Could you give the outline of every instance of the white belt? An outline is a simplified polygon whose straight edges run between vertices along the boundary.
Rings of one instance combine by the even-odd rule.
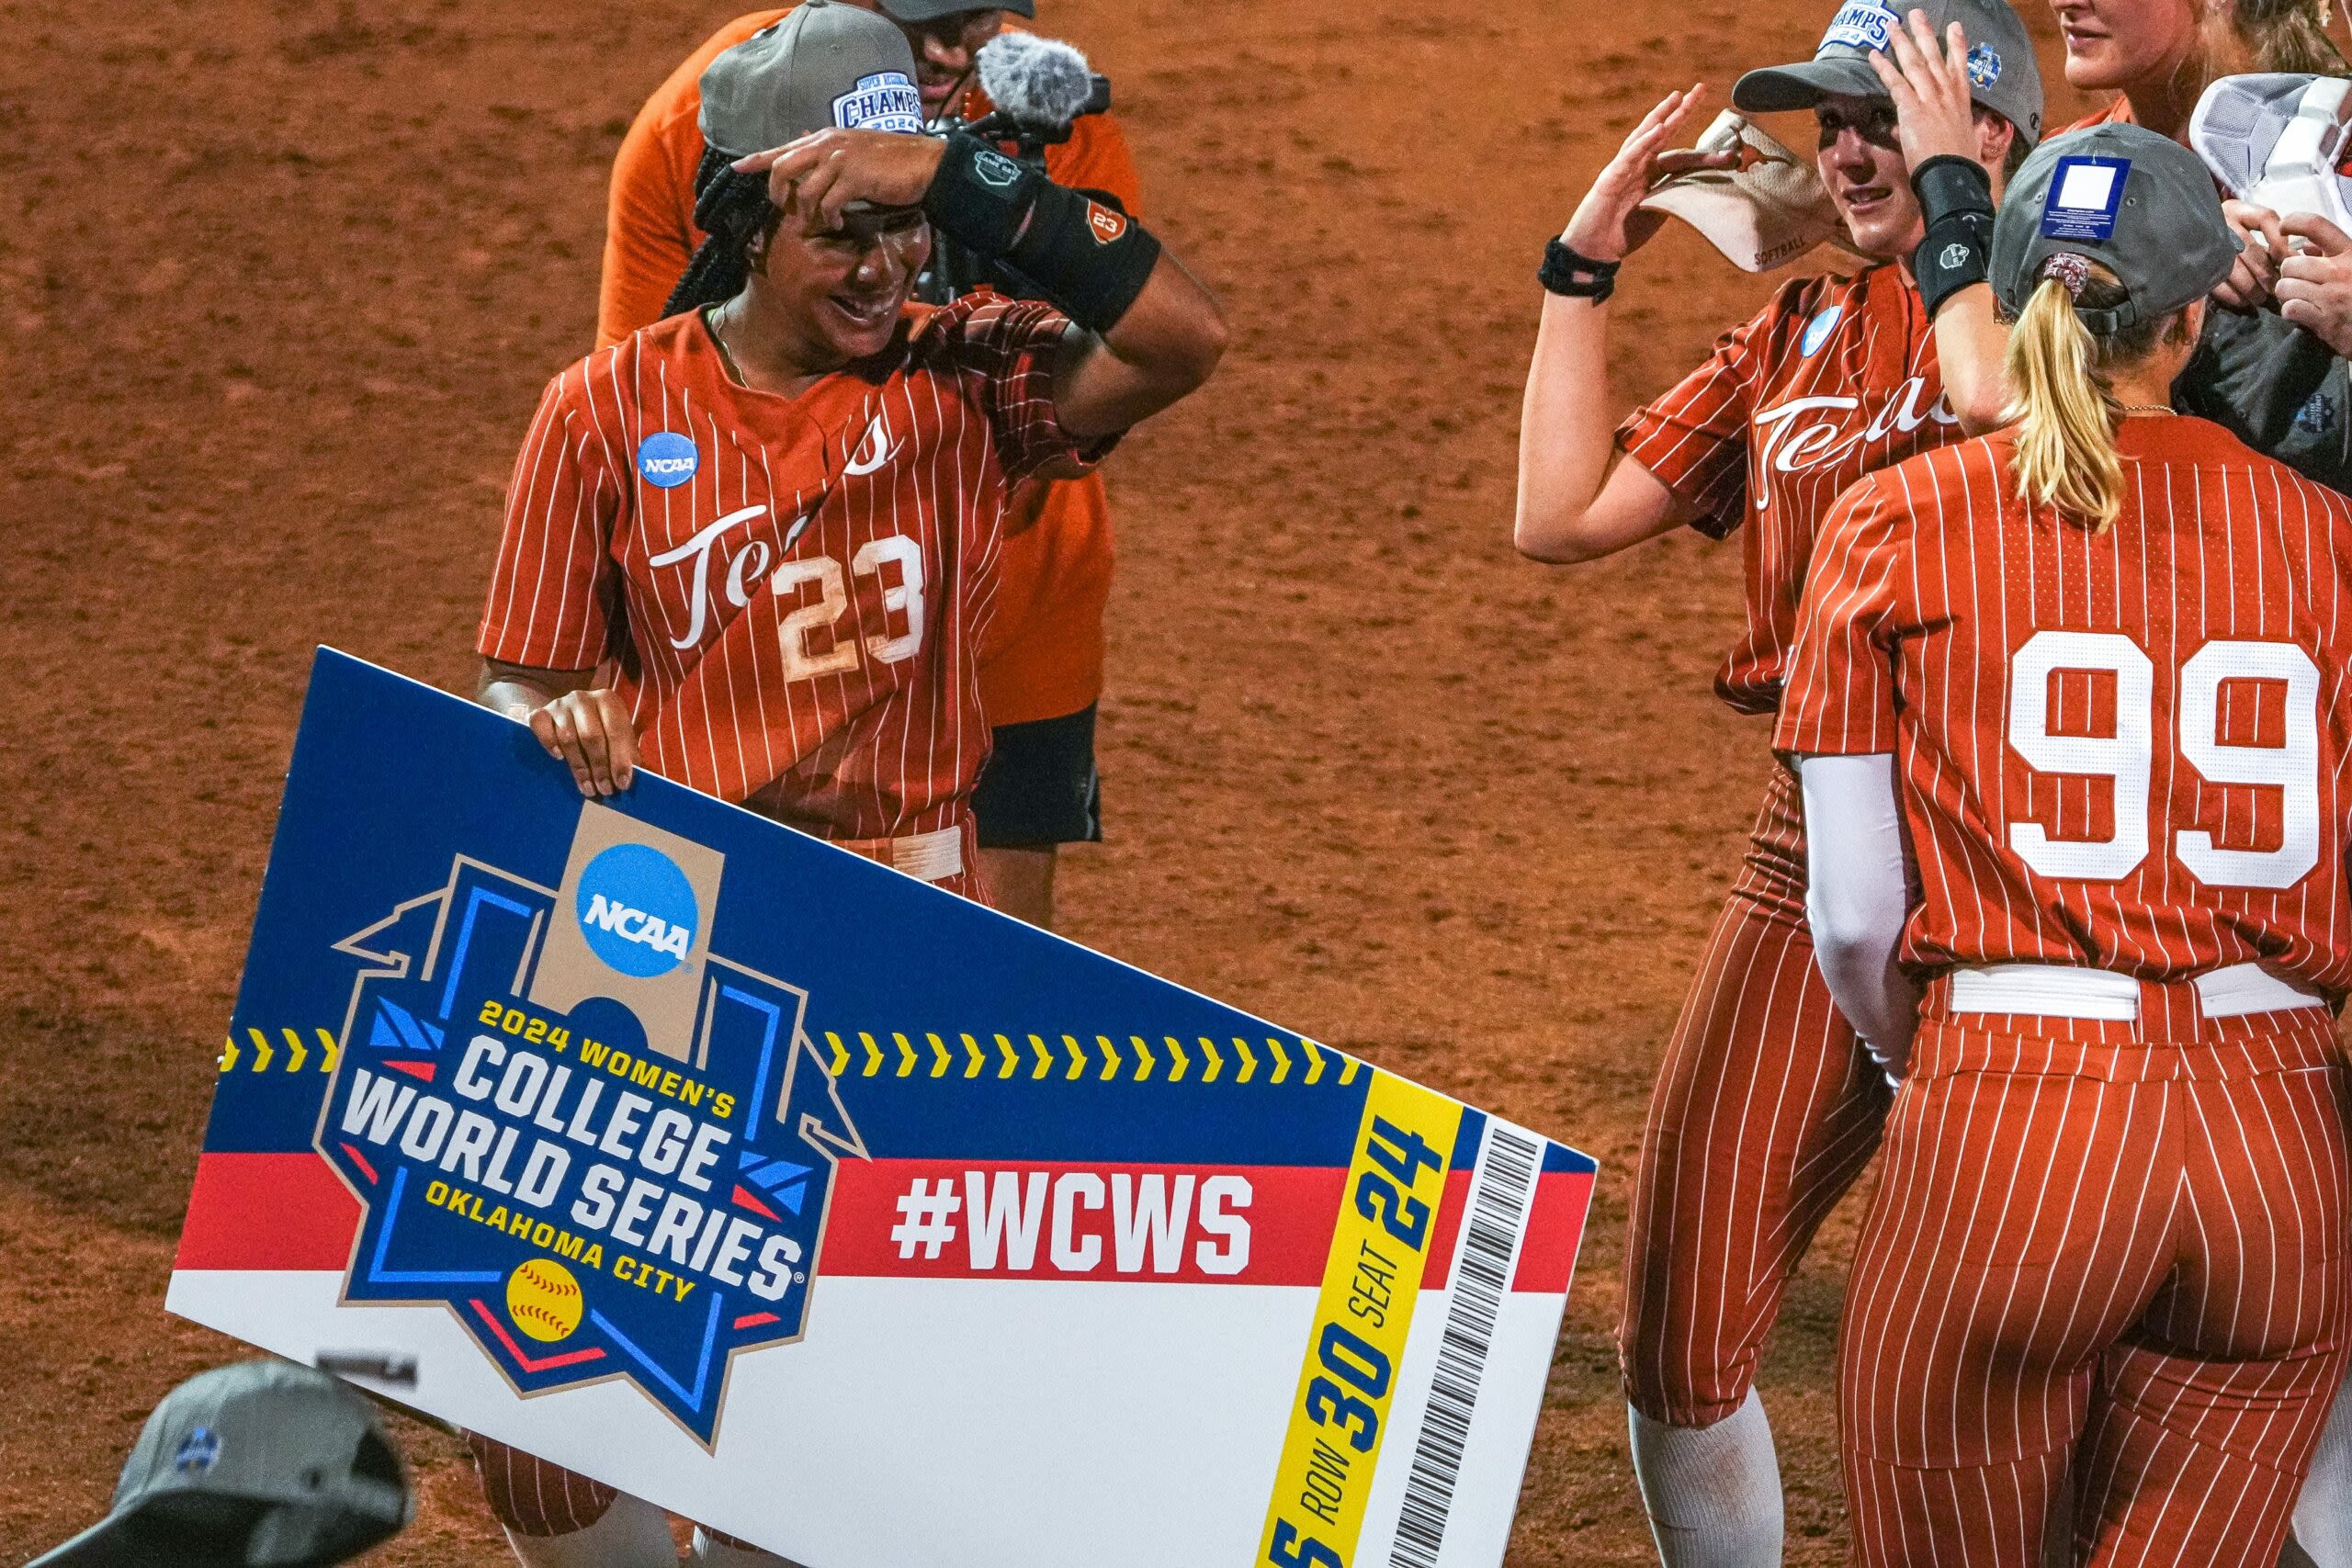
[[[899,838],[844,841],[839,845],[926,882],[935,883],[960,874],[965,870],[961,825]]]
[[[2034,1015],[2100,1021],[2134,1021],[2140,1018],[2141,982],[2128,976],[2089,967],[2016,964],[1952,969],[1949,976],[1948,1006],[1952,1012]],[[2323,997],[2254,963],[2244,963],[2198,976],[2191,980],[2206,1019],[2222,1019],[2327,1005]]]

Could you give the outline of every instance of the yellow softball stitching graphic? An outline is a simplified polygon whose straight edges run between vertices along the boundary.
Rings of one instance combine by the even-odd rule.
[[[546,1258],[525,1260],[509,1278],[504,1297],[509,1316],[522,1332],[538,1342],[552,1343],[568,1337],[579,1327],[584,1306],[582,1291],[571,1272],[560,1264]]]

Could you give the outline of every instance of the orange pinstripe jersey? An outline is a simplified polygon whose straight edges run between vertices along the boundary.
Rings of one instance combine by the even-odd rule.
[[[1962,435],[1943,400],[1931,329],[1916,288],[1899,266],[1883,264],[1849,279],[1826,276],[1792,281],[1753,320],[1721,337],[1709,358],[1674,389],[1634,414],[1618,431],[1618,446],[1699,513],[1692,525],[1719,539],[1745,526],[1746,628],[1717,675],[1718,694],[1742,712],[1770,712],[1778,700],[1817,521],[1840,492],[1862,474]]]
[[[2352,506],[2199,419],[2158,416],[2122,426],[2123,515],[2099,535],[2019,495],[2008,474],[2015,436],[2007,433],[1925,455],[1867,478],[1840,499],[1825,525],[1774,743],[1786,753],[1896,754],[1922,897],[1905,935],[1905,957],[1926,965],[2019,962],[2095,965],[2160,982],[2256,959],[2333,993],[2352,987],[2352,920],[2344,864],[2352,800],[2342,773],[2352,750]]]
[[[987,747],[971,653],[989,619],[1007,483],[1077,453],[1054,415],[1051,362],[1069,322],[1049,306],[978,295],[937,310],[913,307],[891,348],[789,399],[742,388],[729,377],[699,314],[676,317],[593,354],[551,381],[518,458],[478,648],[487,657],[525,666],[576,671],[617,660],[650,770],[836,839],[870,839],[932,831],[957,822]]]
[[[1114,561],[1113,537],[1102,477],[1091,474],[1024,487],[1013,499],[1012,533],[999,574],[1001,608],[978,653],[983,700],[992,725],[1035,721],[1075,713],[1097,700],[1103,682],[1103,620]],[[723,25],[676,67],[639,110],[616,157],[610,188],[598,313],[598,345],[609,345],[655,321],[705,235],[695,224],[695,176],[705,148],[698,126],[700,74],[716,57],[789,13],[787,7],[750,12]],[[1079,119],[1069,141],[1046,149],[1046,173],[1059,185],[1110,193],[1133,215],[1142,213],[1140,180],[1123,130],[1107,113]],[[967,120],[982,118],[993,107],[975,85],[960,109]]]

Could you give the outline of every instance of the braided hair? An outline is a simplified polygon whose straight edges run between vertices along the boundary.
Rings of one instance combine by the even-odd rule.
[[[749,249],[753,240],[768,232],[780,213],[769,199],[767,174],[737,172],[730,155],[707,147],[696,171],[695,222],[707,234],[663,307],[664,317],[724,302],[742,291],[750,275]]]

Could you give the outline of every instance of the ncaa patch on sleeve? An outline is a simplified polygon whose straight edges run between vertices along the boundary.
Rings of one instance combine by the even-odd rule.
[[[2131,164],[2124,158],[2082,155],[2061,157],[2052,176],[2040,231],[2043,237],[2084,241],[2105,241],[2112,237],[2124,197]]]

